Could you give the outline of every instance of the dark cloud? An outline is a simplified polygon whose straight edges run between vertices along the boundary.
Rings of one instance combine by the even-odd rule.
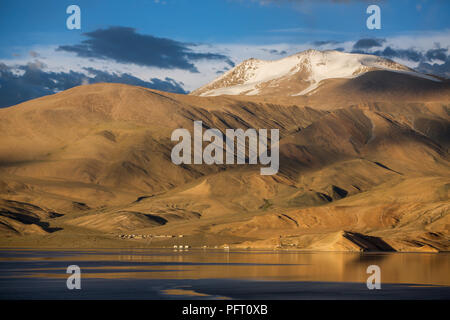
[[[104,82],[115,83],[120,83],[139,86],[160,90],[168,92],[181,93],[188,93],[182,88],[183,83],[176,82],[174,79],[167,77],[163,80],[156,78],[151,78],[149,82],[144,81],[129,74],[121,74],[121,75],[114,73],[111,74],[107,72],[92,68],[83,68],[91,74],[95,76],[93,79],[89,79],[90,83]]]
[[[421,61],[424,59],[423,54],[413,49],[394,49],[389,46],[382,51],[376,51],[374,54],[385,57],[392,58],[398,58],[412,61],[417,62]]]
[[[363,50],[352,50],[352,53],[356,53],[371,54],[383,57],[392,59],[393,58],[398,58],[408,60],[415,62],[419,62],[424,60],[424,55],[421,53],[411,48],[412,49],[395,49],[389,46],[382,50],[371,51]]]
[[[268,52],[272,54],[283,55],[287,54],[287,51],[283,50],[269,49],[262,49],[263,51]]]
[[[120,75],[115,73],[110,73],[96,69],[92,68],[83,68],[87,71],[95,77],[89,79],[89,83],[107,82],[110,83],[120,83],[138,86],[147,87],[147,88],[160,90],[168,92],[181,93],[185,94],[189,93],[182,88],[183,82],[178,82],[171,78],[167,77],[163,80],[156,78],[152,78],[147,82],[126,73]]]
[[[450,78],[450,57],[447,57],[447,60],[442,64],[433,63],[433,64],[425,62],[421,62],[416,69],[417,71],[428,74],[432,74],[443,77],[444,78]]]
[[[440,44],[438,42],[436,45],[437,48],[428,50],[425,54],[425,56],[429,61],[421,61],[417,67],[416,70],[423,73],[432,74],[440,76],[444,78],[450,78],[450,55],[447,54],[449,48],[440,48]],[[439,64],[434,62],[437,60],[443,62]]]
[[[448,49],[446,48],[438,48],[434,49],[431,49],[427,51],[425,55],[430,61],[433,60],[439,60],[445,62],[447,59],[447,53]]]
[[[196,45],[180,42],[165,38],[160,38],[150,35],[138,34],[134,28],[122,27],[111,27],[107,29],[100,29],[83,34],[87,39],[78,44],[59,46],[57,50],[62,51],[74,52],[81,57],[107,59],[111,59],[123,63],[132,63],[144,66],[150,66],[168,69],[173,69],[177,68],[191,71],[192,72],[199,72],[192,62],[204,59],[209,60],[223,60],[234,67],[233,62],[225,55],[214,53],[202,53],[194,52],[189,48]]]
[[[433,74],[441,77],[448,78],[450,77],[450,55],[447,54],[449,48],[441,48],[439,43],[436,43],[436,48],[430,49],[424,53],[418,51],[413,48],[407,49],[396,49],[388,46],[382,50],[371,51],[362,49],[352,50],[352,53],[360,53],[371,54],[391,59],[395,59],[395,58],[412,61],[418,63],[418,65],[415,69],[420,72],[429,74]],[[440,61],[444,63],[436,63],[436,61]]]
[[[315,41],[311,43],[316,46],[331,45],[335,45],[341,43],[340,41],[331,40],[328,40],[324,41]]]
[[[373,51],[372,48],[382,46],[387,41],[384,39],[360,39],[354,44],[352,53],[359,53],[372,54],[383,57],[392,59],[396,58],[420,63],[422,70],[437,70],[441,76],[445,66],[441,67],[439,64],[433,63],[437,60],[446,63],[450,57],[447,54],[449,48],[441,48],[440,43],[436,43],[434,48],[429,50],[424,53],[420,52],[413,48],[405,49],[398,49],[388,46],[381,50],[381,49]]]
[[[364,38],[366,39],[361,39],[356,42],[353,47],[353,48],[357,50],[360,49],[369,49],[375,47],[381,47],[386,40],[384,39],[368,38]]]
[[[398,58],[412,61],[417,62],[421,61],[424,59],[423,54],[413,49],[394,49],[389,46],[382,51],[378,51],[374,52],[374,54],[385,57],[392,58]]]
[[[4,107],[12,105],[34,98],[50,94],[81,84],[84,75],[75,72],[65,73],[45,73],[40,69],[43,65],[39,62],[35,62],[16,68],[24,74],[13,73],[12,68],[0,63],[0,107]]]
[[[59,73],[42,71],[44,65],[38,61],[17,67],[22,73],[13,72],[12,68],[0,62],[0,108],[17,104],[25,101],[71,88],[86,83],[111,82],[142,86],[153,89],[179,93],[187,93],[182,86],[183,84],[169,78],[162,79],[153,78],[148,81],[144,81],[131,75],[127,74],[118,75],[114,73],[112,74],[91,68],[85,70],[89,71],[90,78],[82,73],[72,71]]]
[[[235,63],[230,59],[228,58],[224,60],[226,61],[225,62],[231,67],[235,67]]]

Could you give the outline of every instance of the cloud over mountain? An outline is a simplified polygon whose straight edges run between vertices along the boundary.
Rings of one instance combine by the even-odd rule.
[[[181,83],[167,77],[164,79],[152,78],[148,81],[144,81],[127,73],[121,74],[107,72],[91,68],[85,68],[86,73],[72,71],[66,72],[55,72],[45,70],[45,65],[38,60],[24,65],[12,67],[0,62],[0,108],[14,105],[35,98],[51,94],[80,85],[85,84],[102,82],[121,83],[178,93],[186,93]]]
[[[447,58],[446,62],[442,64],[434,63],[421,62],[416,69],[421,72],[425,73],[434,74],[447,78],[450,78],[450,57],[447,57]]]
[[[353,47],[355,49],[367,49],[375,47],[381,47],[386,40],[385,39],[365,38],[363,39],[361,39],[356,42]]]
[[[381,38],[364,38],[342,41],[325,38],[299,43],[246,44],[214,43],[193,44],[139,33],[134,28],[124,27],[113,27],[106,29],[100,29],[85,33],[86,40],[68,45],[29,47],[19,54],[14,54],[12,58],[0,60],[0,107],[4,107],[87,83],[107,82],[131,84],[170,92],[183,93],[194,90],[209,82],[234,66],[234,62],[240,62],[250,58],[269,60],[276,60],[312,48],[371,54],[394,60],[420,72],[446,77],[450,77],[449,39],[446,33],[426,33],[413,37],[409,35]]]
[[[193,62],[200,60],[223,60],[232,66],[234,66],[233,62],[226,56],[222,54],[206,52],[207,53],[194,52],[191,48],[196,46],[195,44],[185,43],[165,38],[161,38],[150,35],[138,34],[134,28],[117,26],[104,29],[99,29],[84,34],[88,39],[74,45],[65,45],[59,46],[57,50],[72,52],[81,57],[105,59],[111,59],[121,63],[133,63],[139,65],[156,67],[168,69],[173,69],[177,68],[194,72],[199,72]]]
[[[359,40],[354,43],[351,52],[356,53],[373,54],[378,56],[395,60],[400,60],[414,64],[413,68],[420,72],[438,75],[439,76],[448,78],[450,75],[450,56],[448,53],[449,48],[441,47],[441,43],[437,42],[434,44],[434,48],[429,48],[425,50],[421,50],[416,47],[400,48],[386,39],[365,38]]]

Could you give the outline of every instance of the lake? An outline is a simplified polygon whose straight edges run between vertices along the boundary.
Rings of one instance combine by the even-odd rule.
[[[360,253],[273,251],[252,251],[248,250],[234,251],[193,249],[177,251],[167,249],[111,250],[13,250],[1,249],[0,254],[0,299],[258,299],[450,299],[450,253]],[[69,276],[66,272],[68,265],[78,265],[81,270],[81,290],[69,290],[65,283]],[[369,276],[366,272],[369,265],[378,265],[381,271],[381,290],[368,290],[366,283]]]

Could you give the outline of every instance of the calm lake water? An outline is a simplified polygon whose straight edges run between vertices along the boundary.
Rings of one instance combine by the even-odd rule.
[[[307,252],[195,250],[181,251],[151,249],[145,250],[79,250],[75,251],[47,250],[0,250],[0,299],[450,299],[450,254],[402,253],[325,253]],[[381,269],[381,290],[367,290],[366,281],[369,276],[366,272],[368,265],[378,265]],[[69,276],[66,272],[68,265],[78,265],[81,269],[81,290],[69,290],[65,283]]]

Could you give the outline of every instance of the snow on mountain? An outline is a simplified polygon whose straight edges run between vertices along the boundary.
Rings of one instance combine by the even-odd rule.
[[[433,77],[416,72],[398,63],[374,55],[345,53],[337,51],[328,51],[308,50],[279,60],[271,61],[260,60],[252,58],[241,63],[212,82],[192,92],[191,94],[203,96],[232,95],[262,95],[266,94],[299,95],[305,95],[310,93],[319,86],[322,80],[337,78],[354,78],[369,71],[382,70],[405,73],[435,81],[440,81]]]

